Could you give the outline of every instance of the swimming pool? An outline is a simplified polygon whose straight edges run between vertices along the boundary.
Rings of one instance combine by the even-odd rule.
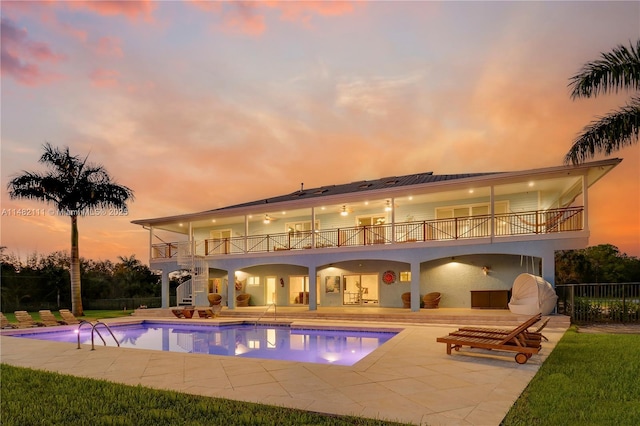
[[[121,347],[188,353],[198,353],[227,356],[282,360],[351,366],[396,335],[399,331],[358,331],[342,329],[330,329],[295,328],[287,325],[265,325],[243,324],[221,325],[180,324],[145,320],[139,323],[122,325],[109,325]],[[78,328],[64,329],[12,334],[13,337],[20,337],[61,342],[78,343]],[[91,344],[91,327],[80,327],[80,343]],[[116,346],[115,342],[104,327],[97,327],[108,346]],[[94,334],[95,347],[103,345],[101,338]]]

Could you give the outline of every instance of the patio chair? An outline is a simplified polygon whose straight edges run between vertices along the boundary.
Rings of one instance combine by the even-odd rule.
[[[410,292],[406,292],[402,294],[401,297],[403,304],[403,308],[411,308],[411,294]]]
[[[43,322],[35,321],[27,311],[15,311],[15,316],[17,321],[20,328],[38,327],[44,327],[45,325]]]
[[[249,304],[250,294],[243,293],[243,294],[238,295],[236,298],[236,306],[240,307],[244,307],[249,306]]]
[[[498,335],[507,335],[512,331],[508,329],[489,328],[475,327],[463,327],[458,330],[460,332],[479,332]],[[532,339],[536,339],[540,338],[549,341],[541,332],[546,326],[551,318],[547,318],[533,331],[526,330],[522,333],[525,337],[529,337]],[[532,326],[536,323],[535,322],[530,325]],[[531,321],[531,318],[536,318],[532,316],[529,321]]]
[[[186,308],[182,307],[184,308],[179,308],[173,309],[171,310],[174,315],[178,318],[190,319],[193,317],[193,313],[195,310],[195,308]]]
[[[78,324],[82,321],[75,317],[75,316],[72,312],[67,309],[60,309],[59,312],[62,318],[67,324],[71,325],[76,324]]]
[[[437,292],[433,292],[426,294],[423,298],[423,300],[424,308],[429,309],[434,309],[438,308],[441,297],[441,293]]]
[[[9,321],[5,315],[1,312],[0,313],[0,328],[5,329],[13,328],[12,329],[18,328],[18,326],[17,325],[10,322]]]
[[[526,330],[541,319],[541,313],[532,317],[512,330],[508,335],[502,335],[480,330],[472,331],[459,330],[451,333],[447,336],[437,338],[437,342],[446,344],[447,355],[451,355],[451,349],[458,351],[465,346],[482,349],[517,352],[515,356],[515,361],[520,364],[525,364],[532,355],[536,354],[540,351],[541,347],[540,343],[541,339],[526,333]]]
[[[215,306],[216,305],[220,305],[222,300],[222,296],[220,294],[216,293],[209,293],[208,296],[208,300],[211,307]]]
[[[40,310],[39,312],[41,320],[45,325],[46,326],[52,326],[65,325],[68,324],[64,321],[57,320],[57,319],[50,310]]]
[[[214,318],[217,316],[216,315],[211,308],[206,308],[204,309],[198,309],[197,311],[200,319],[201,318]]]

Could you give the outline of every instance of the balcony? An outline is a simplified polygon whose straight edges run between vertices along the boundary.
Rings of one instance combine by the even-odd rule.
[[[348,227],[335,229],[320,229],[313,231],[302,231],[244,236],[196,241],[194,254],[201,256],[238,255],[312,249],[321,250],[342,247],[358,247],[389,244],[402,244],[433,241],[444,241],[480,238],[548,234],[553,233],[579,231],[583,230],[584,207],[565,208],[491,215],[481,215],[443,219]],[[178,256],[178,242],[156,244],[152,245],[152,259],[170,259]]]

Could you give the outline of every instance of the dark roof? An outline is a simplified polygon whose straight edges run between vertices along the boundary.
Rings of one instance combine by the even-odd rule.
[[[308,199],[343,194],[347,194],[401,187],[467,178],[498,174],[497,172],[464,174],[438,175],[433,175],[433,172],[420,173],[402,176],[395,176],[372,180],[357,181],[352,183],[324,186],[316,188],[298,190],[292,193],[234,205],[212,210],[210,211],[218,211],[235,208],[269,204],[301,199]]]

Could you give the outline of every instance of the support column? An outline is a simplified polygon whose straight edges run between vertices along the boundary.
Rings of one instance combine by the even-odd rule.
[[[170,289],[169,278],[169,272],[163,269],[161,277],[161,308],[169,308],[170,304],[169,289]]]
[[[315,265],[309,267],[308,271],[309,283],[309,311],[313,311],[317,310],[317,302],[318,304],[317,295],[318,291],[317,290],[317,269]]]
[[[421,299],[420,294],[420,265],[419,261],[413,261],[410,263],[411,271],[411,312],[419,312],[420,308]]]
[[[228,270],[227,297],[227,305],[228,309],[235,309],[236,305],[235,294],[235,270]]]

